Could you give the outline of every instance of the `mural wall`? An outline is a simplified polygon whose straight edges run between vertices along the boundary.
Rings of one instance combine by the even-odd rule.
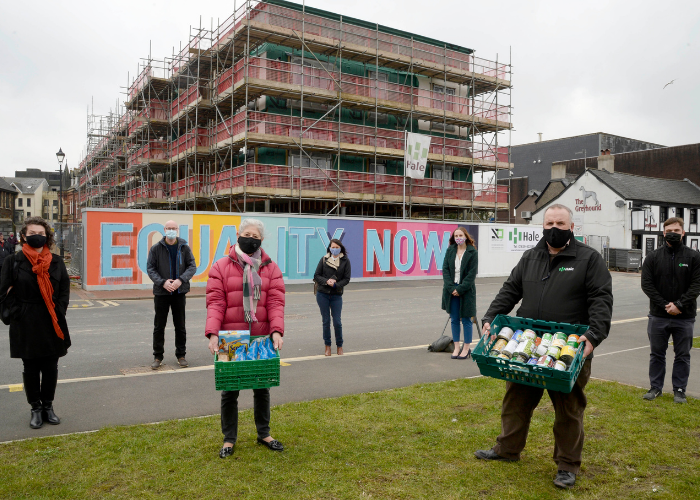
[[[250,216],[262,220],[267,230],[262,247],[278,265],[289,282],[310,282],[318,262],[324,253],[331,238],[339,238],[346,248],[351,262],[353,280],[440,278],[444,254],[452,231],[458,226],[454,223],[401,221],[397,220],[333,218],[307,216],[283,217],[255,214]],[[205,286],[212,263],[228,254],[231,245],[236,242],[236,231],[244,215],[217,214],[209,213],[87,209],[83,214],[85,252],[84,289],[150,288],[151,283],[145,270],[149,248],[163,237],[164,223],[172,219],[180,226],[180,238],[187,240],[193,251],[198,268],[191,286]],[[477,225],[467,225],[468,230],[479,246],[479,229]]]

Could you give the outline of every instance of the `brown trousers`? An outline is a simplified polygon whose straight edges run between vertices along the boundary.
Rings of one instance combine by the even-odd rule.
[[[555,412],[555,419],[553,429],[555,443],[553,457],[558,469],[578,474],[580,469],[583,444],[584,440],[583,417],[587,401],[584,389],[590,378],[591,370],[591,360],[587,359],[570,394],[548,390]],[[507,382],[501,411],[502,423],[502,430],[493,449],[500,456],[511,459],[519,459],[521,452],[525,447],[531,419],[534,411],[541,399],[544,389],[511,382]]]

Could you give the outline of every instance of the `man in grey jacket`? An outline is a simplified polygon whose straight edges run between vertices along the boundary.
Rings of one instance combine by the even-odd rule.
[[[171,309],[175,328],[175,353],[179,366],[184,368],[188,366],[186,359],[186,337],[185,318],[186,294],[190,289],[190,280],[196,272],[196,264],[192,251],[184,239],[177,237],[178,226],[175,221],[170,220],[164,225],[165,237],[149,249],[147,264],[148,275],[153,283],[154,303],[155,315],[153,337],[153,350],[154,360],[150,368],[157,370],[163,362],[165,329],[169,310]]]

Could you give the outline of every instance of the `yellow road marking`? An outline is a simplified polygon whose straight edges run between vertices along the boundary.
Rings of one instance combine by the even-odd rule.
[[[23,391],[23,384],[19,383],[21,384],[11,384],[8,386],[9,390],[9,392],[19,392]]]
[[[291,364],[280,361],[280,366],[291,366]]]

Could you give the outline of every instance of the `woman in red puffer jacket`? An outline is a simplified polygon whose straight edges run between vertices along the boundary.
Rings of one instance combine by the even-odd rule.
[[[237,236],[237,244],[232,246],[228,256],[217,261],[210,270],[206,290],[207,315],[205,333],[210,340],[209,349],[213,355],[218,348],[218,332],[224,330],[251,330],[251,336],[269,335],[276,349],[281,349],[283,342],[284,324],[285,288],[281,270],[260,247],[264,237],[264,227],[261,221],[254,219],[246,219],[241,222]],[[237,438],[239,391],[222,391],[221,406],[221,420],[224,444],[219,453],[221,459],[231,455]],[[254,415],[258,436],[256,441],[274,451],[283,451],[283,445],[270,436],[270,391],[266,389],[254,389]]]

